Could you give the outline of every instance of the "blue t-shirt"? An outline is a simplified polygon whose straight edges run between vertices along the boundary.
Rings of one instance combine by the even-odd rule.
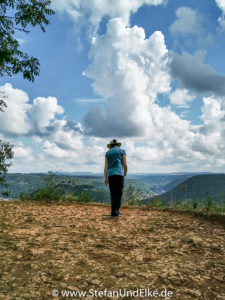
[[[108,177],[114,175],[120,175],[124,176],[123,161],[122,157],[127,154],[126,153],[125,150],[124,150],[119,147],[114,147],[107,151],[105,157],[106,155],[108,166],[107,171],[107,175]]]

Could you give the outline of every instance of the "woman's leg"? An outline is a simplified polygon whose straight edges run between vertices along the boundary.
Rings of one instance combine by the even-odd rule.
[[[115,175],[113,175],[108,177],[110,191],[111,201],[111,216],[116,215],[116,188]]]
[[[117,192],[116,207],[116,208],[119,213],[119,210],[121,206],[121,201],[123,192],[124,184],[124,177],[119,175],[118,174],[117,181],[117,185],[118,189]]]

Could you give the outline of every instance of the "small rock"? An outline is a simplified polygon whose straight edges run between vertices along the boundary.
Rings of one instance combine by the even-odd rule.
[[[67,274],[64,276],[64,280],[66,280],[66,282],[69,278],[69,274]]]
[[[70,290],[74,291],[78,291],[79,289],[77,287],[71,286],[66,287]]]
[[[158,276],[160,277],[158,278],[165,279],[168,277],[168,274],[165,273]]]
[[[130,280],[131,279],[135,279],[136,277],[136,275],[132,273],[130,274],[129,275]]]
[[[118,272],[116,275],[116,277],[122,277],[126,276],[126,273],[122,272]]]
[[[178,285],[181,285],[182,283],[180,279],[180,278],[175,277],[171,277],[169,278],[170,282],[171,282]]]
[[[194,296],[198,297],[198,299],[201,299],[201,292],[198,290],[193,290],[189,292],[191,293],[190,294]]]
[[[193,236],[188,236],[190,237],[187,237],[186,241],[191,244],[198,247],[202,245],[202,241],[203,242],[201,238]]]
[[[42,275],[42,279],[45,283],[48,279],[48,277],[44,275]]]
[[[157,251],[159,252],[158,253],[162,255],[166,255],[168,253],[166,249],[161,249]]]
[[[150,232],[152,232],[156,229],[154,227],[150,227],[148,230]]]
[[[178,247],[178,242],[174,241],[170,241],[169,246],[170,248],[174,248]]]
[[[94,279],[94,281],[93,279],[91,283],[95,285],[99,285],[97,286],[101,285],[101,281],[96,279]]]

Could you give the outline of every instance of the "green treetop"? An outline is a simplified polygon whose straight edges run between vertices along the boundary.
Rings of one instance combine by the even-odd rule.
[[[53,10],[49,8],[51,1],[47,0],[1,0],[0,5],[0,76],[11,76],[18,73],[22,73],[24,78],[33,81],[35,76],[39,75],[39,63],[38,59],[23,52],[19,48],[19,43],[17,39],[15,39],[15,32],[17,31],[30,32],[26,29],[29,24],[34,27],[38,25],[44,33],[45,31],[45,25],[49,25],[49,21],[46,17],[54,14]]]

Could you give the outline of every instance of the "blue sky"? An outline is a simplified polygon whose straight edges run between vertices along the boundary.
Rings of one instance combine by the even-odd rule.
[[[106,145],[112,138],[116,138],[122,142],[122,146],[126,151],[130,172],[160,172],[203,171],[224,172],[225,158],[225,66],[224,62],[225,34],[225,5],[223,0],[185,0],[143,0],[139,1],[81,0],[53,0],[52,6],[56,14],[50,18],[50,24],[46,28],[46,34],[37,28],[32,28],[29,34],[18,32],[16,36],[20,43],[22,50],[38,58],[41,64],[39,77],[32,83],[24,80],[21,75],[0,78],[0,90],[7,94],[8,109],[4,113],[0,113],[0,138],[9,141],[14,145],[15,155],[10,172],[35,172],[53,170],[102,172],[104,165],[104,155],[107,150]]]

